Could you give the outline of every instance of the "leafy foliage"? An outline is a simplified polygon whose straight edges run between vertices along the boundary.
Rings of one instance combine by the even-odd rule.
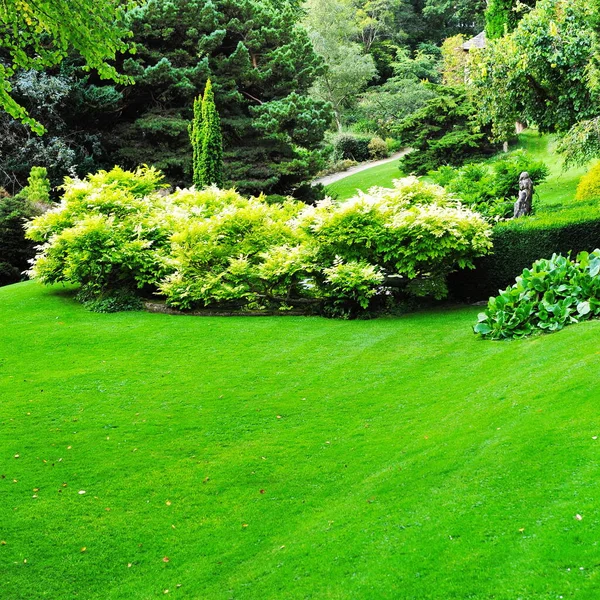
[[[356,104],[357,97],[376,76],[377,71],[373,57],[364,51],[360,44],[353,40],[353,36],[358,36],[361,29],[359,22],[355,19],[356,13],[351,3],[344,0],[306,0],[306,16],[304,22],[309,32],[315,51],[323,58],[326,68],[316,79],[312,91],[313,96],[330,103],[333,107],[337,127],[340,131],[343,126],[343,118],[345,111]]]
[[[335,160],[351,160],[359,162],[365,161],[371,159],[371,154],[369,148],[372,138],[364,135],[358,135],[348,132],[338,134],[332,139]]]
[[[513,0],[490,0],[485,11],[485,27],[486,35],[488,39],[500,38],[505,34],[513,31],[526,10],[535,6],[537,0],[526,0],[524,2]]]
[[[553,131],[565,132],[580,121],[597,116],[597,91],[591,76],[595,69],[596,35],[594,28],[594,6],[578,0],[574,2],[563,0],[541,0],[518,24],[513,32],[497,40],[490,40],[484,52],[475,54],[470,70],[471,84],[482,122],[491,122],[496,139],[506,140],[514,134],[514,124],[517,119],[537,126],[541,132]]]
[[[315,53],[305,30],[299,26],[300,13],[288,1],[278,5],[256,0],[219,0],[208,3],[201,0],[150,0],[131,12],[130,21],[137,50],[136,55],[123,61],[123,71],[135,80],[135,85],[125,89],[118,122],[104,138],[106,147],[119,163],[131,169],[141,163],[148,163],[162,170],[171,184],[188,186],[192,180],[188,130],[193,100],[211,78],[222,126],[225,182],[247,193],[290,193],[322,168],[319,145],[331,120],[331,106],[310,97],[307,92],[322,69],[322,61]]]
[[[474,260],[475,269],[471,271],[461,271],[453,273],[448,280],[451,293],[457,299],[479,300],[487,298],[510,285],[519,274],[541,256],[550,256],[554,253],[576,253],[590,250],[600,245],[600,223],[596,202],[575,214],[570,214],[564,218],[552,213],[546,217],[538,216],[500,222],[494,226],[492,236],[494,253]]]
[[[0,34],[5,61],[0,62],[0,108],[4,109],[14,118],[26,124],[39,134],[44,133],[44,127],[37,121],[29,116],[25,107],[18,103],[10,94],[12,88],[9,79],[19,69],[31,69],[40,70],[57,65],[65,58],[69,50],[73,49],[83,58],[88,69],[96,69],[101,77],[121,82],[127,81],[108,61],[114,59],[119,52],[126,52],[131,45],[123,40],[130,35],[125,22],[126,11],[133,6],[134,2],[115,0],[44,0],[33,3],[19,0],[1,0],[0,5]]]
[[[43,212],[48,199],[49,184],[44,176],[44,169],[34,167],[29,180],[30,184],[14,197],[10,196],[0,187],[0,285],[5,285],[19,281],[23,278],[23,273],[29,266],[29,261],[35,256],[35,247],[33,243],[25,238],[24,226],[27,221]]]
[[[480,313],[473,331],[489,339],[506,339],[524,337],[538,330],[550,332],[560,330],[566,325],[579,322],[600,315],[600,249],[590,253],[580,252],[575,260],[555,254],[549,259],[542,259],[535,262],[530,269],[525,269],[514,285],[501,292],[498,296],[490,298],[486,311]]]
[[[416,279],[434,283],[420,288],[440,297],[445,293],[444,279],[453,268],[471,266],[473,258],[490,250],[490,230],[481,217],[452,200],[442,188],[410,178],[398,181],[393,189],[379,188],[339,205],[327,200],[310,207],[294,199],[270,203],[263,197],[246,199],[234,191],[211,187],[200,190],[179,190],[169,195],[158,193],[161,177],[155,170],[145,168],[133,173],[116,169],[79,180],[67,180],[61,206],[34,220],[28,227],[28,237],[43,244],[31,273],[45,283],[64,281],[81,284],[86,301],[105,300],[117,292],[128,298],[131,292],[160,290],[170,305],[185,309],[201,306],[267,307],[284,309],[296,305],[329,308],[329,314],[351,315],[370,306],[370,299],[384,292],[387,276],[402,280],[406,293],[411,293],[410,282]]]
[[[6,113],[0,113],[0,128],[4,134],[0,138],[0,185],[15,193],[25,186],[32,165],[46,166],[52,188],[62,183],[65,174],[83,174],[95,170],[109,160],[102,146],[101,135],[103,128],[112,126],[115,117],[103,121],[102,115],[114,112],[122,95],[110,86],[100,88],[90,83],[87,75],[83,76],[73,65],[64,62],[57,73],[38,72],[33,70],[19,71],[11,80],[13,98],[28,111],[29,115],[45,127],[46,133],[42,137],[32,133],[29,127],[14,119]]]
[[[155,169],[143,168],[133,173],[114,168],[111,172],[101,171],[82,180],[66,178],[61,204],[29,223],[26,237],[43,245],[30,272],[44,283],[69,282],[84,285],[86,297],[103,297],[118,290],[134,290],[154,283],[157,277],[168,270],[167,262],[169,241],[167,225],[159,220],[146,196],[160,188],[162,177]]]
[[[418,81],[411,79],[392,78],[382,85],[369,88],[361,97],[359,102],[353,112],[354,121],[360,122],[367,129],[386,137],[392,135],[395,128],[403,119],[413,114],[424,107],[427,101],[435,97],[436,93]]]
[[[215,105],[214,95],[210,78],[206,85],[201,106],[201,134],[196,133],[196,137],[201,141],[199,152],[195,166],[194,177],[194,185],[201,187],[209,185],[223,186],[223,147],[219,114]]]

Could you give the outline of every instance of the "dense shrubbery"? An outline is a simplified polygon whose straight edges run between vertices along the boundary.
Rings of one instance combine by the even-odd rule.
[[[600,162],[598,162],[582,177],[577,187],[575,199],[580,200],[600,200]]]
[[[23,277],[23,273],[29,266],[29,261],[35,256],[35,248],[33,243],[25,238],[24,231],[25,222],[47,210],[49,200],[50,184],[47,178],[47,172],[45,168],[39,167],[32,167],[27,185],[13,198],[0,187],[0,286],[20,281]]]
[[[543,259],[536,261],[530,269],[525,269],[514,285],[500,292],[498,296],[490,298],[487,310],[479,314],[478,322],[473,330],[487,339],[502,339],[523,337],[539,330],[550,332],[560,330],[566,325],[579,322],[600,315],[600,249],[590,254],[582,251],[575,260],[559,255],[554,254],[551,259]]]
[[[472,163],[459,168],[445,166],[429,173],[435,183],[442,186],[450,192],[455,194],[475,210],[490,218],[511,216],[513,212],[513,204],[518,196],[520,173],[524,171],[528,172],[535,185],[545,180],[548,175],[548,169],[543,162],[533,160],[522,150],[518,150],[509,154],[503,155],[490,163]]]
[[[232,190],[178,190],[171,194],[160,193],[161,175],[152,169],[145,168],[132,173],[118,169],[89,176],[86,180],[67,180],[61,205],[30,223],[27,236],[43,244],[32,269],[33,275],[45,283],[65,281],[79,284],[87,301],[105,300],[114,293],[159,291],[171,306],[186,309],[202,306],[231,305],[240,308],[286,308],[297,305],[312,305],[330,314],[347,315],[368,307],[373,296],[387,294],[386,281],[390,276],[402,283],[406,294],[444,296],[446,275],[454,268],[471,266],[472,260],[490,249],[490,230],[481,217],[453,200],[442,188],[410,178],[398,181],[394,189],[379,188],[338,205],[328,199],[310,207],[291,198],[281,203],[267,203],[264,198],[244,198]]]
[[[492,232],[493,253],[475,260],[475,270],[455,272],[451,276],[449,282],[451,294],[457,299],[480,300],[496,294],[514,281],[515,277],[539,258],[557,253],[566,254],[570,252],[574,255],[582,251],[589,251],[600,246],[600,221],[596,207],[582,207],[579,214],[567,213],[563,218],[558,214],[550,214],[546,217],[523,218],[497,223]]]
[[[371,159],[378,160],[387,158],[389,154],[388,147],[386,143],[381,137],[375,137],[370,140],[368,147],[369,152]]]

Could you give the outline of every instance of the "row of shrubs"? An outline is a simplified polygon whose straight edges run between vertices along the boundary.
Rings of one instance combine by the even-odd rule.
[[[328,315],[348,316],[371,308],[374,302],[384,301],[398,286],[404,295],[444,297],[446,276],[452,269],[470,267],[476,257],[489,252],[491,228],[479,215],[460,204],[441,187],[411,178],[397,181],[394,189],[379,188],[338,205],[327,199],[312,207],[290,198],[280,203],[268,203],[264,197],[246,199],[231,189],[178,190],[170,194],[164,191],[160,173],[149,167],[130,172],[118,168],[88,176],[85,180],[67,179],[60,205],[31,221],[26,235],[41,245],[30,274],[44,283],[68,282],[81,285],[81,298],[98,306],[114,307],[117,295],[127,305],[132,294],[162,294],[169,305],[182,309],[225,306],[246,309],[283,309],[303,306]]]

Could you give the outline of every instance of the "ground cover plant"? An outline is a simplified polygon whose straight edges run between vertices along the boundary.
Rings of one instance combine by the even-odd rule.
[[[490,298],[487,309],[479,315],[473,331],[489,339],[507,339],[527,336],[537,331],[551,332],[560,330],[567,325],[580,322],[598,316],[600,312],[600,249],[590,253],[580,252],[575,259],[555,254],[549,259],[540,259],[516,278],[515,284],[500,292],[498,296]]]
[[[408,178],[395,182],[394,188],[378,188],[340,204],[325,200],[312,207],[292,199],[270,203],[263,197],[246,199],[233,190],[220,190],[214,187],[163,193],[160,172],[145,167],[133,173],[117,169],[66,182],[60,206],[33,220],[28,226],[27,236],[41,244],[30,273],[44,283],[66,282],[81,285],[80,296],[91,303],[117,295],[127,298],[139,291],[146,294],[159,291],[170,305],[182,309],[230,304],[235,308],[278,308],[284,310],[297,305],[309,305],[333,315],[352,316],[359,310],[366,310],[375,296],[389,297],[388,278],[399,279],[404,293],[421,296],[445,297],[445,278],[452,269],[469,267],[475,257],[490,251],[490,228],[479,215],[462,206],[438,186]]]
[[[28,282],[0,289],[4,321],[0,336],[0,568],[3,598],[64,600],[77,596],[92,600],[205,597],[213,600],[275,598],[467,598],[507,600],[518,598],[593,598],[597,588],[600,485],[597,475],[598,438],[597,399],[600,391],[594,354],[600,323],[590,322],[547,336],[501,344],[482,343],[469,331],[478,311],[472,307],[416,313],[400,319],[337,321],[318,318],[193,318],[143,313],[95,314],[74,303],[71,290]]]

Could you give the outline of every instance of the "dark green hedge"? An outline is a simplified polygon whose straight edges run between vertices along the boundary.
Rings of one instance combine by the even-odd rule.
[[[450,295],[459,300],[475,301],[486,300],[513,283],[516,277],[527,267],[540,258],[550,258],[553,253],[567,254],[571,252],[573,256],[584,250],[590,252],[600,247],[600,212],[596,218],[586,218],[568,222],[568,216],[554,222],[549,219],[526,218],[499,224],[493,230],[493,254],[479,259],[475,262],[476,268],[472,270],[463,270],[452,274],[449,279]]]

